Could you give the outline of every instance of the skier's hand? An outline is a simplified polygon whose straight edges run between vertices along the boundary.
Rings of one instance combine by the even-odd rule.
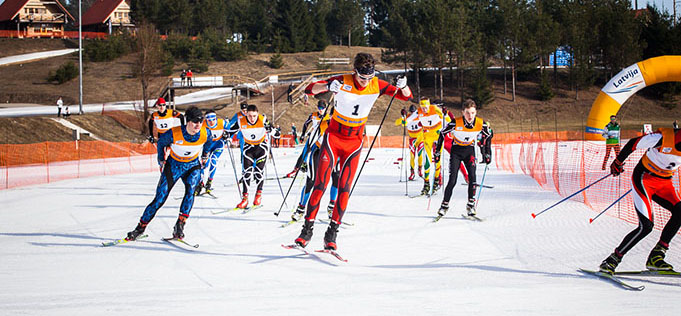
[[[441,153],[437,151],[435,151],[433,155],[433,159],[435,163],[438,163],[440,160]]]
[[[154,137],[152,136],[148,136],[148,140],[150,143],[154,143],[155,141]]]
[[[165,164],[165,160],[159,160],[158,162],[160,170],[161,171],[162,171]]]
[[[610,166],[611,173],[614,177],[618,176],[624,171],[623,166],[624,164],[617,159],[616,158]]]
[[[396,78],[396,82],[395,86],[399,89],[404,89],[406,86],[407,88],[407,80],[406,76],[399,76]]]
[[[489,153],[485,153],[483,156],[483,163],[488,164],[490,164],[492,159],[491,154]]]
[[[401,115],[402,117],[406,117],[407,116],[407,112],[406,109],[402,108],[401,111]]]
[[[306,164],[308,163],[302,163],[300,169],[300,171],[304,173],[307,172],[308,165]]]
[[[201,156],[200,161],[201,167],[203,170],[207,164],[209,156],[205,154]]]
[[[342,83],[337,80],[334,80],[328,84],[328,90],[334,93],[338,93],[340,90],[342,86]]]

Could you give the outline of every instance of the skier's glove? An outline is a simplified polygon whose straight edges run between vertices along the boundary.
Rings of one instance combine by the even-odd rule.
[[[441,153],[439,151],[435,151],[433,155],[433,159],[435,163],[438,163],[440,160]]]
[[[150,143],[154,143],[155,141],[154,137],[152,136],[148,136],[148,140]]]
[[[488,164],[490,164],[492,159],[491,154],[489,153],[485,153],[483,156],[483,163]]]
[[[328,90],[334,93],[338,93],[340,90],[342,86],[342,83],[337,80],[334,80],[328,84]]]
[[[207,154],[203,154],[200,159],[201,168],[204,169],[207,164],[209,157],[209,155]]]
[[[401,115],[402,117],[406,117],[407,116],[407,112],[406,109],[402,108],[404,109],[401,109]]]
[[[308,163],[302,163],[300,169],[300,171],[304,173],[307,172],[308,165],[306,164]]]
[[[404,89],[406,86],[407,88],[407,80],[406,76],[398,76],[396,81],[396,85],[395,86],[399,89]]]
[[[610,166],[611,174],[616,177],[617,176],[618,176],[624,171],[623,167],[623,163],[621,162],[617,159],[616,158]]]

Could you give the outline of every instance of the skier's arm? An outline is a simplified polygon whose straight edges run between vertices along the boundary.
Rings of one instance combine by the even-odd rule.
[[[488,122],[483,122],[483,125],[481,133],[482,137],[480,145],[481,149],[481,153],[483,157],[483,162],[487,164],[491,164],[492,154],[491,145],[491,141],[493,137],[493,131],[490,126]]]
[[[165,161],[165,156],[166,150],[165,152],[166,147],[169,147],[173,142],[172,130],[167,132],[159,136],[157,147],[157,158],[159,165],[163,165]]]
[[[407,101],[411,100],[413,95],[409,87],[405,86],[403,89],[399,89],[395,86],[383,80],[378,80],[379,85],[380,95],[386,94],[390,96],[396,95],[395,96],[396,99]]]
[[[307,130],[312,122],[312,114],[310,114],[307,119],[303,125],[303,127],[301,135],[305,136],[307,131]]]
[[[173,115],[174,117],[179,119],[181,125],[186,125],[186,121],[184,115],[177,111],[173,110]]]
[[[329,89],[328,85],[335,80],[336,81],[343,82],[343,77],[341,76],[333,76],[335,77],[331,77],[326,80],[316,81],[318,82],[310,83],[305,89],[305,93],[309,95],[316,95],[324,92],[329,91]]]
[[[646,149],[654,147],[658,147],[662,145],[662,134],[658,132],[645,135],[630,139],[617,156],[616,160],[622,163],[626,160],[631,153],[638,149]]]
[[[148,121],[149,134],[149,138],[150,142],[152,142],[154,138],[153,134],[153,130],[154,122],[153,116],[152,115]]]
[[[231,138],[234,134],[238,133],[239,129],[239,124],[237,120],[236,120],[232,123],[231,119],[230,122],[229,127],[226,127],[224,132],[223,135],[223,139],[227,139]]]

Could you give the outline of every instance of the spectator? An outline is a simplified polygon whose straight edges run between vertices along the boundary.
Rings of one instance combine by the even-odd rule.
[[[280,125],[277,125],[273,132],[273,147],[278,148],[279,148],[279,144],[281,135],[281,129]]]
[[[293,103],[292,94],[294,88],[293,84],[290,84],[287,90],[287,100],[289,103]]]
[[[68,118],[70,115],[69,106],[67,103],[64,107],[64,111],[63,116],[64,118]]]
[[[673,128],[676,130],[680,129],[679,128],[678,120],[674,120],[673,124]]]
[[[191,69],[188,69],[186,73],[187,85],[189,86],[193,86],[193,71],[192,73]]]
[[[187,73],[185,69],[183,69],[180,75],[181,81],[181,86],[184,86],[185,85],[185,81],[187,76]]]
[[[295,143],[295,145],[298,145],[298,141],[296,127],[294,123],[292,123],[291,128],[291,133],[293,137],[293,139]]]
[[[58,113],[58,119],[61,115],[63,104],[63,102],[62,97],[59,97],[57,101]]]

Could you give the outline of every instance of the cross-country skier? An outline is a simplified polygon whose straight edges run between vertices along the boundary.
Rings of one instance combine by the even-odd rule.
[[[412,182],[415,178],[415,160],[418,160],[418,173],[420,177],[422,177],[423,157],[423,153],[424,149],[422,127],[417,115],[413,115],[417,110],[416,106],[412,105],[409,108],[409,113],[404,113],[401,118],[396,120],[395,125],[406,126],[407,133],[409,137],[408,140],[408,144],[410,152],[410,174],[408,180]]]
[[[430,194],[431,190],[429,178],[430,174],[431,164],[434,162],[433,157],[435,154],[435,144],[437,141],[440,134],[440,130],[443,125],[443,112],[438,106],[431,104],[429,99],[424,98],[420,101],[418,110],[410,117],[416,116],[423,129],[423,139],[425,159],[424,166],[424,186],[421,193],[424,194]],[[442,181],[440,174],[441,169],[441,165],[439,161],[436,161],[434,171],[435,175],[433,192],[440,188]]]
[[[162,134],[158,141],[157,152],[158,163],[162,168],[161,176],[156,189],[156,194],[153,200],[146,208],[136,228],[127,234],[126,240],[134,240],[142,234],[159,209],[166,201],[171,190],[177,181],[181,179],[185,186],[185,194],[180,207],[180,212],[173,233],[173,238],[184,239],[184,226],[193,205],[195,188],[201,178],[201,165],[206,159],[212,143],[209,130],[203,126],[203,112],[196,107],[191,107],[185,112],[186,125],[174,127],[169,132]],[[169,148],[169,158],[165,158],[165,148]]]
[[[447,153],[451,155],[451,148],[453,141],[453,136],[452,132],[444,134],[444,148],[447,152]],[[459,170],[464,178],[464,183],[467,184],[469,183],[468,173],[462,160],[459,167]],[[454,121],[455,119],[454,113],[443,108],[444,114],[449,117],[448,122]],[[478,145],[480,146],[481,137],[481,133],[478,136]]]
[[[153,133],[153,127],[156,126],[158,137],[160,140],[161,135],[168,131],[177,125],[178,119],[180,124],[184,124],[184,118],[182,114],[175,110],[171,110],[167,109],[166,105],[166,101],[162,97],[157,100],[155,106],[158,110],[152,114],[148,122],[149,134],[148,138],[149,142],[154,143],[155,139]]]
[[[301,143],[305,139],[310,137],[310,134],[314,133],[322,118],[320,117],[323,115],[327,105],[324,100],[319,100],[317,106],[317,110],[313,112],[309,115],[307,119],[304,123],[301,135]],[[305,142],[302,152],[295,164],[294,169],[284,177],[291,178],[295,175],[298,170],[302,168],[304,173],[307,170],[306,161],[310,151],[310,142]]]
[[[336,250],[336,235],[347,205],[352,184],[359,161],[362,146],[364,129],[370,112],[377,98],[382,95],[394,96],[401,100],[409,100],[412,94],[406,82],[406,77],[400,77],[395,86],[375,77],[375,60],[372,55],[365,53],[358,53],[354,60],[354,73],[332,77],[327,80],[312,83],[306,87],[306,93],[314,95],[328,91],[335,93],[335,109],[326,132],[323,137],[315,173],[314,189],[310,197],[307,208],[306,220],[300,234],[294,242],[303,248],[307,245],[313,234],[313,225],[318,211],[321,198],[325,190],[333,169],[337,170],[339,174],[339,194],[334,208],[332,217],[324,238],[325,249]]]
[[[639,221],[638,227],[626,235],[618,247],[600,265],[600,272],[613,274],[623,256],[652,231],[654,224],[652,201],[671,212],[671,217],[664,227],[659,240],[650,253],[645,266],[651,270],[673,270],[672,266],[664,260],[671,241],[681,226],[681,200],[673,184],[672,177],[675,170],[681,166],[681,131],[676,131],[672,128],[660,128],[656,132],[630,139],[610,166],[611,174],[618,177],[623,171],[623,166],[626,159],[633,151],[641,149],[646,151],[633,170],[632,179],[634,205]]]
[[[306,182],[302,190],[299,204],[296,210],[292,215],[292,220],[298,221],[303,217],[310,194],[314,186],[316,166],[318,160],[321,143],[322,138],[329,124],[332,113],[327,113],[323,119],[321,118],[326,108],[326,102],[319,100],[318,107],[319,112],[315,112],[316,116],[310,115],[312,119],[310,130],[309,138],[306,144],[312,144],[306,154],[301,155],[301,157],[305,156],[303,159],[307,161],[307,177]],[[331,175],[332,183],[330,194],[330,201],[327,210],[330,220],[332,218],[333,210],[336,201],[338,189],[337,188],[338,173],[334,170]],[[305,125],[303,130],[305,131]]]
[[[475,197],[476,188],[475,184],[476,174],[475,151],[475,145],[478,139],[478,134],[483,133],[482,141],[479,143],[482,155],[483,163],[490,164],[492,156],[491,145],[491,141],[493,133],[488,123],[481,118],[477,116],[476,104],[473,100],[469,99],[462,104],[462,117],[458,117],[447,125],[441,133],[436,146],[435,157],[436,162],[440,160],[440,154],[444,139],[443,135],[451,132],[453,137],[450,155],[449,166],[450,164],[449,177],[445,190],[443,200],[437,215],[444,216],[448,210],[452,192],[457,180],[460,163],[463,162],[469,174],[467,213],[470,216],[476,216],[475,203]]]
[[[223,151],[225,145],[225,141],[223,138],[224,131],[228,128],[227,122],[223,119],[218,117],[214,110],[208,110],[205,115],[205,125],[211,133],[210,137],[214,141],[209,151],[210,153],[209,159],[202,172],[203,173],[208,172],[208,177],[205,183],[201,180],[195,192],[198,196],[201,192],[201,188],[205,189],[205,194],[211,194],[212,188],[212,181],[216,171],[219,158]],[[204,175],[202,179],[206,176]]]
[[[251,180],[256,181],[257,185],[253,206],[257,206],[261,205],[262,195],[262,189],[264,182],[264,169],[269,150],[267,137],[267,133],[271,130],[270,124],[264,116],[258,113],[258,108],[254,105],[248,105],[247,109],[246,116],[242,117],[232,125],[226,133],[227,137],[231,138],[236,133],[241,132],[244,142],[242,158],[243,164],[242,169],[243,187],[241,201],[236,207],[238,209],[248,209],[248,190]]]

